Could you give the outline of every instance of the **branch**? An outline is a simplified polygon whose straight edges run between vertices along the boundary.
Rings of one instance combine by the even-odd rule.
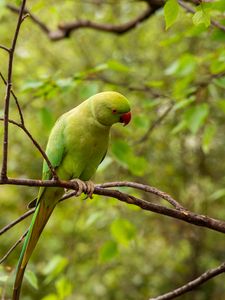
[[[15,244],[9,249],[5,255],[1,258],[0,263],[1,264],[7,259],[11,252],[13,252],[13,251],[23,240],[27,234],[29,229],[28,228],[25,232]]]
[[[203,227],[208,228],[212,230],[220,232],[225,233],[225,221],[219,220],[203,215],[197,214],[188,210],[180,205],[181,208],[177,209],[168,208],[168,207],[150,202],[116,190],[106,189],[106,187],[121,186],[126,186],[140,189],[153,194],[159,196],[168,201],[169,198],[173,199],[171,196],[152,187],[130,182],[114,182],[101,185],[96,185],[94,190],[94,194],[103,195],[107,197],[112,197],[126,203],[138,206],[145,210],[154,212],[158,214],[165,215],[194,225]],[[57,180],[45,180],[47,181],[28,179],[21,179],[8,178],[0,180],[0,184],[20,185],[25,186],[31,186],[60,187],[74,190],[78,191],[78,184],[75,182]],[[74,195],[73,193],[68,196],[64,199],[66,199]],[[2,229],[1,232],[6,231],[5,229]],[[22,215],[21,220],[25,218]],[[85,194],[86,190],[83,191]]]
[[[174,107],[174,103],[173,103],[163,112],[165,113],[161,113],[163,114],[157,118],[150,126],[144,135],[137,141],[135,142],[138,144],[146,141],[149,137],[152,132],[155,128],[156,127],[164,120],[173,108]]]
[[[5,45],[0,45],[0,49],[2,49],[9,53],[10,53],[10,49],[4,46]]]
[[[148,300],[166,300],[173,299],[192,290],[197,287],[201,285],[212,278],[219,275],[220,274],[225,272],[225,262],[216,268],[212,269],[211,269],[205,272],[198,277],[192,281],[189,282],[181,287],[163,295],[159,296],[155,298],[151,298]]]
[[[183,1],[182,0],[178,0],[178,1],[180,5],[181,6],[188,12],[192,13],[192,14],[196,13],[195,9],[194,9],[187,4]],[[212,19],[211,20],[211,25],[223,31],[225,31],[225,26],[218,22]]]
[[[14,99],[19,113],[21,124],[24,125],[24,121],[23,114],[21,108],[19,104],[19,102],[13,90],[11,88],[11,93]],[[2,73],[0,71],[0,76],[5,85],[7,85],[7,82],[4,77]]]
[[[19,123],[13,120],[9,119],[8,118],[8,123],[10,123],[22,129],[30,139],[42,155],[48,166],[52,174],[54,180],[58,180],[58,177],[55,170],[47,156],[45,152],[39,144],[33,137],[27,128],[26,128],[24,123],[22,124]],[[4,119],[5,118],[0,118],[0,121],[3,121]]]
[[[141,23],[145,21],[159,9],[163,6],[164,0],[150,0],[145,2],[149,3],[148,4],[147,9],[134,19],[123,24],[118,25],[108,24],[101,24],[88,20],[81,20],[64,23],[58,25],[58,30],[52,31],[41,21],[35,16],[26,8],[24,12],[29,14],[32,21],[39,26],[42,31],[47,34],[49,38],[53,41],[57,41],[66,38],[68,38],[73,31],[83,28],[87,28],[94,29],[100,31],[112,33],[119,35],[125,34],[135,28]],[[18,8],[12,5],[7,4],[7,7],[13,12],[18,13]]]
[[[4,109],[4,127],[3,148],[3,154],[2,163],[1,178],[7,178],[7,171],[8,151],[8,129],[9,109],[10,100],[12,81],[11,83],[12,78],[13,62],[14,57],[14,53],[19,33],[21,25],[23,21],[23,12],[25,7],[26,1],[27,0],[23,0],[21,6],[19,10],[19,15],[16,28],[12,42],[11,47],[9,50],[9,54],[8,71],[7,80],[6,91]]]

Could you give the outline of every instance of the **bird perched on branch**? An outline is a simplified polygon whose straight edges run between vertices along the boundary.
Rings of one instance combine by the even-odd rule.
[[[100,93],[93,96],[60,117],[55,124],[50,134],[47,146],[46,153],[59,178],[65,180],[80,179],[76,181],[80,188],[78,194],[84,190],[81,180],[88,181],[93,176],[96,171],[98,166],[104,158],[107,152],[110,129],[112,125],[119,122],[127,125],[131,118],[130,106],[128,101],[124,96],[119,93],[110,91]],[[22,249],[18,264],[13,293],[13,300],[18,300],[20,296],[20,291],[25,270],[32,253],[44,228],[56,205],[64,193],[64,189],[60,187],[40,187],[37,199],[36,209],[31,222],[29,230]],[[52,179],[52,173],[44,160],[42,180]],[[87,190],[86,192],[90,197],[93,192],[93,185],[89,182],[86,184]]]

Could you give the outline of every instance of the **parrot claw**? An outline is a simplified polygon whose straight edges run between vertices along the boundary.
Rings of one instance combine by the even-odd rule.
[[[88,198],[92,199],[93,198],[92,196],[94,192],[94,187],[95,189],[94,183],[92,181],[88,180],[89,181],[85,181],[86,188],[86,192],[84,193],[86,193]]]
[[[78,184],[78,189],[76,193],[76,197],[80,196],[83,192],[84,193],[86,194],[88,198],[92,199],[92,197],[94,190],[94,183],[91,181],[83,181],[79,179],[74,179],[70,181],[73,182],[76,184],[76,189]]]

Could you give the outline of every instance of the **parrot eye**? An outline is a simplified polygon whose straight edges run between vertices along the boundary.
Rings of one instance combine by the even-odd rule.
[[[113,109],[112,112],[114,114],[118,111],[115,109]]]

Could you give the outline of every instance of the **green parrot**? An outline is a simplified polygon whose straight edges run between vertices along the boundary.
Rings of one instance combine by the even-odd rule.
[[[55,124],[50,134],[46,150],[46,153],[59,178],[63,180],[71,180],[76,178],[86,182],[93,176],[106,154],[108,145],[110,129],[113,124],[120,122],[127,126],[131,118],[130,106],[128,101],[122,94],[115,92],[109,91],[96,94],[60,117]],[[37,199],[35,212],[32,219],[21,253],[18,264],[17,269],[13,292],[13,300],[18,300],[20,296],[20,291],[25,269],[42,232],[56,205],[64,193],[64,189],[59,187],[40,187]],[[42,179],[47,180],[53,178],[48,166],[44,160],[43,167],[43,174]]]

